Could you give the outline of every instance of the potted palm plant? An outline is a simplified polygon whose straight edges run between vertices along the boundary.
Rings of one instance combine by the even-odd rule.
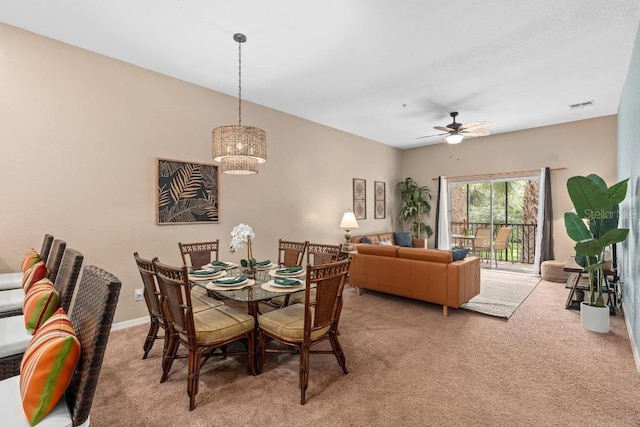
[[[605,250],[611,245],[625,241],[629,231],[627,228],[618,228],[619,210],[618,204],[626,198],[628,178],[609,187],[599,175],[592,174],[587,176],[575,176],[568,179],[567,184],[568,192],[576,212],[565,212],[564,217],[565,227],[570,238],[575,242],[575,260],[589,274],[589,300],[581,302],[581,317],[583,328],[597,332],[609,332],[609,309],[605,304],[603,296]]]
[[[424,223],[421,219],[423,214],[429,214],[431,210],[430,199],[431,201],[431,192],[428,186],[420,186],[410,177],[408,177],[398,183],[398,187],[401,193],[402,205],[399,216],[400,222],[410,222],[411,225],[410,230],[415,238],[420,238],[423,231],[426,232],[427,237],[431,237],[433,233],[432,228]]]

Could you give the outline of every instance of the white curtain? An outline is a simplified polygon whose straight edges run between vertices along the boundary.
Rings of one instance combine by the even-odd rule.
[[[438,206],[437,231],[437,236],[436,249],[450,249],[450,228],[449,224],[448,187],[447,178],[441,175],[439,179]]]

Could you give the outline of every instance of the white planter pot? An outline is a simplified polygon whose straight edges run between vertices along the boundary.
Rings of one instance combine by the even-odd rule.
[[[587,330],[600,333],[605,333],[609,332],[609,328],[610,314],[608,306],[600,307],[592,306],[585,302],[581,302],[580,309],[582,326]]]

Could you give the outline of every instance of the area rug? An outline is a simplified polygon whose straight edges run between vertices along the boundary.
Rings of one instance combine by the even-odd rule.
[[[486,269],[481,269],[481,285],[480,294],[461,306],[462,308],[484,314],[502,318],[509,319],[516,310],[529,295],[541,280],[539,276],[534,275],[501,271]]]

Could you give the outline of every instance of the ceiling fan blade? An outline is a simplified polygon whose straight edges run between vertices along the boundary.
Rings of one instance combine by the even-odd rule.
[[[471,122],[465,123],[460,125],[459,129],[462,130],[469,130],[473,128],[476,128],[485,126],[490,124],[492,122],[486,121],[473,121],[475,122]]]
[[[486,129],[482,128],[478,128],[476,129],[468,130],[464,130],[460,132],[464,135],[469,136],[485,136],[490,135],[490,132]]]
[[[425,136],[418,137],[415,139],[421,139],[433,137],[445,135],[449,134],[449,132],[445,132],[447,133],[442,133],[429,135]]]
[[[434,126],[434,129],[439,130],[446,132],[454,132],[455,130],[451,128],[442,126]]]

